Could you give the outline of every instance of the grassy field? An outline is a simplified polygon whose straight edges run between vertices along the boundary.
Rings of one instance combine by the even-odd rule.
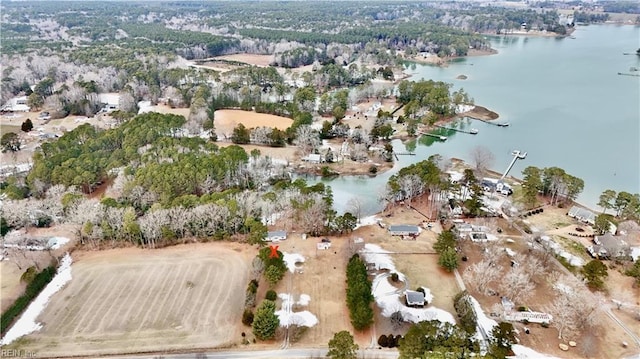
[[[245,287],[248,280],[248,248],[227,244],[198,244],[161,249],[152,251],[134,248],[74,253],[75,262],[72,268],[72,281],[52,298],[44,313],[37,319],[43,323],[43,329],[18,341],[14,347],[35,352],[40,356],[98,355],[112,353],[169,350],[226,346],[240,341],[240,319],[244,304]]]
[[[19,133],[21,130],[21,126],[19,125],[0,125],[0,136],[1,136],[7,133]]]

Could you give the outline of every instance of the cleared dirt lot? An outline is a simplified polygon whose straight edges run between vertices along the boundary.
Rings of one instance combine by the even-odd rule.
[[[294,308],[294,311],[303,310],[308,310],[318,318],[319,324],[306,330],[299,342],[292,343],[292,347],[326,345],[336,332],[347,329],[353,333],[353,328],[350,323],[349,315],[346,306],[346,285],[345,281],[346,265],[351,253],[349,246],[349,237],[329,237],[332,241],[332,247],[328,250],[317,250],[316,245],[321,238],[310,238],[302,240],[300,234],[294,234],[285,241],[278,243],[281,251],[302,254],[305,258],[305,262],[301,265],[303,273],[294,273],[288,272],[276,289],[277,293],[292,293],[296,299],[302,294],[308,294],[312,299],[307,307]],[[368,344],[370,338],[365,335],[355,336],[361,346]]]
[[[73,280],[53,297],[45,311],[38,319],[45,325],[42,330],[19,341],[21,349],[36,351],[39,356],[85,355],[194,348],[212,348],[240,342],[239,327],[244,301],[244,291],[248,278],[248,264],[251,256],[247,253],[247,247],[226,243],[185,245],[150,251],[136,248],[119,249],[96,252],[75,252],[72,270]]]

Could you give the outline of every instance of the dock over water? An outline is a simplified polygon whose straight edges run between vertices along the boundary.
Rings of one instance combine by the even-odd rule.
[[[479,132],[478,131],[477,129],[473,129],[469,130],[470,131],[460,129],[442,126],[438,125],[434,125],[435,127],[442,128],[442,129],[454,131],[464,133],[475,135]]]
[[[435,134],[428,133],[424,132],[418,131],[419,134],[434,138],[435,138],[441,141],[446,141],[448,137]]]
[[[499,123],[501,122],[495,122],[478,118],[474,117],[468,117],[468,118],[480,121],[488,124],[493,125],[500,127],[508,127],[510,124],[507,122]]]

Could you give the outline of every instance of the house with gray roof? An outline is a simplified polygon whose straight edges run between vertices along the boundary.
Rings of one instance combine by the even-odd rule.
[[[388,227],[389,233],[393,236],[415,236],[419,235],[420,231],[420,227],[413,225],[391,225]]]
[[[567,214],[568,216],[576,219],[582,222],[588,223],[593,225],[595,222],[596,215],[592,212],[588,210],[576,206],[572,206]]]
[[[406,305],[412,307],[423,307],[425,304],[425,297],[424,293],[417,291],[413,291],[407,290],[405,293],[405,297]]]
[[[587,248],[587,251],[595,258],[605,259],[614,258],[618,258],[628,256],[631,248],[625,240],[625,236],[615,236],[608,232],[603,235],[595,236],[593,240],[594,245]]]

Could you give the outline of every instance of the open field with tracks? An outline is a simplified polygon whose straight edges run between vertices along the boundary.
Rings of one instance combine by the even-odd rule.
[[[48,306],[38,319],[43,325],[43,329],[18,341],[19,348],[36,352],[40,356],[93,355],[113,353],[220,347],[240,341],[239,329],[248,274],[249,256],[245,247],[226,244],[194,244],[150,251],[134,248],[75,253],[72,269],[73,280],[52,298]]]
[[[219,137],[223,136],[230,137],[235,127],[241,122],[247,129],[264,126],[284,130],[292,125],[293,120],[285,117],[274,115],[249,111],[224,109],[226,110],[216,110],[214,124],[215,122],[216,131]]]

